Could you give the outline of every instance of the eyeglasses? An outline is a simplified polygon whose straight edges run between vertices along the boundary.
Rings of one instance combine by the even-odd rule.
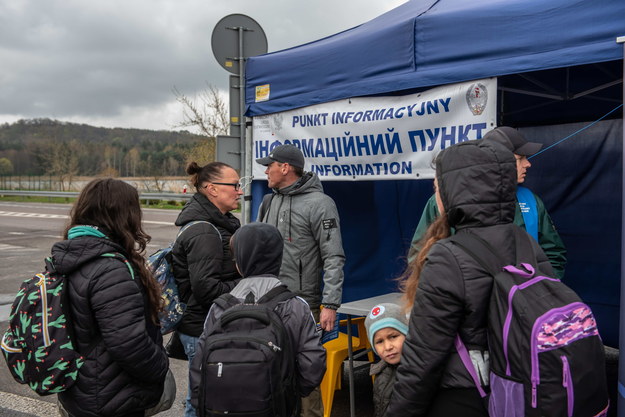
[[[216,182],[212,182],[212,184],[223,185],[233,186],[235,191],[239,191],[241,188],[242,187],[241,183],[228,183]]]

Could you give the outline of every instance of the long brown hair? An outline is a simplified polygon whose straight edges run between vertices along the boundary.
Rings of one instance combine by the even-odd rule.
[[[71,228],[81,225],[92,225],[102,229],[109,239],[122,246],[124,250],[147,292],[151,318],[155,324],[159,324],[158,313],[162,307],[161,290],[157,282],[147,268],[144,255],[147,245],[151,238],[142,228],[142,214],[137,189],[123,181],[111,178],[101,178],[93,180],[85,186],[71,210],[69,223],[64,233],[66,239]]]
[[[446,213],[441,213],[436,219],[428,228],[424,237],[417,243],[421,248],[417,257],[410,262],[404,272],[399,278],[399,289],[403,292],[402,301],[405,311],[409,311],[413,305],[418,285],[419,279],[429,251],[436,242],[449,236],[450,234],[450,226],[449,226]]]

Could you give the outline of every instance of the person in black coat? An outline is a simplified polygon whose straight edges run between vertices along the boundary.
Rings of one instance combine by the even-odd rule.
[[[498,249],[503,262],[512,263],[516,262],[514,213],[517,175],[515,158],[511,151],[501,144],[487,141],[468,141],[450,147],[441,152],[436,159],[435,192],[441,216],[429,227],[424,238],[422,251],[409,265],[404,284],[404,300],[411,310],[408,333],[404,344],[396,381],[387,411],[387,416],[459,416],[468,417],[489,415],[475,385],[454,347],[454,340],[458,334],[470,351],[471,358],[480,375],[488,375],[486,321],[492,278],[471,256],[447,239],[451,226],[459,233],[474,233]],[[548,274],[554,274],[551,265],[536,241],[530,238],[540,269]]]
[[[193,358],[209,310],[214,300],[222,294],[230,292],[240,280],[230,249],[230,237],[240,226],[240,221],[230,212],[238,208],[242,192],[238,173],[226,163],[213,162],[201,167],[192,161],[187,168],[187,173],[191,176],[190,181],[197,191],[180,213],[175,224],[181,227],[191,222],[196,222],[181,233],[176,240],[172,251],[173,269],[181,299],[188,304],[177,330],[190,364]],[[190,401],[190,391],[185,408],[185,417],[195,417],[196,413]]]
[[[58,242],[52,248],[53,262],[59,272],[66,275],[69,292],[71,318],[77,350],[85,356],[84,364],[80,367],[76,382],[71,388],[57,395],[61,405],[70,415],[75,417],[140,416],[159,402],[169,365],[168,358],[162,344],[158,315],[161,304],[160,289],[148,270],[142,255],[150,238],[142,229],[141,220],[142,216],[137,190],[123,181],[108,178],[93,180],[83,189],[71,211],[69,224],[64,234],[66,240]],[[118,253],[124,256],[128,262],[107,255]]]

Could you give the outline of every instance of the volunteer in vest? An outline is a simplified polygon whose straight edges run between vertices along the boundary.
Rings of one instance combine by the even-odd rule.
[[[300,149],[292,145],[280,145],[273,149],[267,157],[255,161],[267,167],[265,171],[269,186],[273,192],[264,198],[259,209],[258,221],[271,224],[278,228],[284,240],[284,253],[279,278],[292,291],[304,298],[309,304],[313,313],[323,329],[329,331],[335,326],[336,312],[342,301],[343,269],[345,258],[342,243],[339,215],[334,200],[324,193],[321,182],[316,174],[311,172],[304,172],[305,159]],[[323,406],[320,389],[316,389],[309,397],[303,400],[302,417],[323,416]]]
[[[190,182],[195,188],[196,192],[183,208],[174,224],[180,227],[193,221],[202,221],[188,227],[177,239],[172,251],[173,269],[181,299],[188,304],[177,330],[189,361],[193,360],[198,339],[202,332],[204,322],[214,299],[232,290],[240,278],[230,252],[229,239],[240,226],[240,221],[230,212],[238,208],[240,197],[243,193],[237,172],[227,164],[219,162],[213,162],[201,167],[194,161],[187,166],[187,173],[191,175]],[[190,393],[188,393],[184,417],[195,417],[196,413],[190,402]]]
[[[469,141],[449,147],[440,153],[436,159],[435,196],[438,208],[441,213],[427,230],[423,246],[416,259],[410,262],[402,287],[407,308],[411,310],[408,333],[402,349],[402,358],[397,371],[397,378],[387,412],[388,416],[459,416],[468,417],[489,415],[474,382],[455,349],[454,340],[458,334],[469,350],[474,365],[482,377],[482,383],[487,386],[488,366],[484,355],[487,351],[486,321],[492,278],[471,256],[448,240],[450,226],[458,233],[472,233],[486,240],[497,249],[504,264],[515,263],[514,215],[517,174],[515,156],[504,146],[493,141]],[[537,243],[530,238],[540,268],[546,273],[552,273],[551,265]]]
[[[243,278],[230,293],[244,303],[254,303],[274,288],[284,284],[277,278],[283,258],[283,238],[276,227],[262,223],[251,223],[240,228],[232,237],[232,249],[236,265]],[[293,348],[295,357],[298,392],[291,392],[295,400],[309,395],[321,382],[325,372],[326,354],[320,340],[320,333],[316,329],[316,324],[307,303],[299,297],[294,297],[277,304],[276,311],[284,324]],[[211,309],[198,344],[196,357],[192,364],[190,381],[193,403],[197,408],[200,394],[201,370],[203,351],[207,337],[224,310],[215,304]],[[230,396],[227,400],[222,398],[219,402],[229,400],[240,405],[245,403],[245,396],[234,390],[215,395]],[[214,387],[210,391],[215,394],[219,387]]]
[[[562,279],[564,275],[566,262],[566,250],[563,242],[552,220],[547,211],[543,202],[535,193],[523,186],[527,171],[532,166],[527,158],[538,152],[543,145],[539,143],[528,142],[518,130],[505,126],[494,129],[485,134],[482,140],[499,142],[504,145],[515,154],[517,170],[517,201],[514,219],[514,223],[525,228],[528,233],[538,241],[541,247],[548,257],[555,273],[558,278]],[[421,245],[420,241],[424,235],[427,228],[439,214],[433,195],[427,202],[413,237],[408,255],[409,262],[416,258]]]
[[[163,347],[158,318],[161,300],[160,289],[149,273],[142,255],[151,237],[142,229],[142,216],[137,189],[120,180],[107,178],[93,180],[83,189],[71,211],[69,224],[64,233],[65,240],[55,244],[52,249],[52,256],[57,270],[67,276],[71,315],[76,347],[79,352],[87,352],[84,363],[78,372],[76,383],[68,390],[57,394],[62,406],[70,416],[79,417],[114,416],[145,416],[145,411],[159,402],[168,368],[168,358]],[[117,252],[128,260],[129,265],[119,259],[101,255]]]

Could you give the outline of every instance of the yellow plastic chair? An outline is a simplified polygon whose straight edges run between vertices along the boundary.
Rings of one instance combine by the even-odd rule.
[[[326,367],[326,372],[320,386],[324,411],[324,417],[329,417],[331,413],[335,389],[341,389],[341,379],[342,375],[341,371],[343,362],[348,358],[348,335],[340,331],[338,337],[323,344],[327,354]],[[365,317],[359,317],[351,320],[352,324],[357,326],[357,334],[352,336],[352,351],[354,352],[371,347],[367,337],[364,322]],[[367,354],[369,362],[374,362],[374,356],[371,351]],[[340,326],[347,326],[347,320],[340,320]]]

